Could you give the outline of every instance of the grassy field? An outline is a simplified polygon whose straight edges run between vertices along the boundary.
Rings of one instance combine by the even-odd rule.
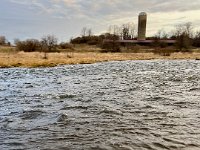
[[[50,67],[59,65],[70,64],[87,64],[99,62],[109,61],[113,61],[134,60],[141,60],[162,59],[193,59],[200,60],[200,53],[196,52],[190,53],[174,53],[169,56],[161,56],[150,52],[136,53],[124,53],[126,52],[118,53],[100,53],[98,48],[92,49],[82,50],[79,46],[78,50],[61,52],[59,53],[49,53],[48,55],[48,59],[44,59],[44,53],[36,52],[27,53],[23,52],[18,52],[12,47],[0,47],[0,66],[1,68],[14,67]]]

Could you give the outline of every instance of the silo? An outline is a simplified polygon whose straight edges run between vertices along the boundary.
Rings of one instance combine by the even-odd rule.
[[[147,18],[147,14],[145,12],[141,12],[139,15],[138,20],[138,40],[146,40],[146,30]]]

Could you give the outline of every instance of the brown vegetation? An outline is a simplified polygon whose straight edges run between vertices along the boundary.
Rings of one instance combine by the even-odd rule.
[[[0,48],[0,67],[50,67],[59,65],[70,64],[88,64],[97,62],[112,61],[134,60],[141,60],[162,59],[195,59],[199,60],[200,59],[200,55],[199,50],[195,50],[195,52],[193,53],[174,53],[169,56],[164,55],[162,56],[159,54],[154,53],[150,50],[146,49],[147,50],[143,50],[143,53],[138,52],[138,53],[130,53],[125,52],[117,53],[100,53],[99,51],[100,49],[94,47],[90,47],[90,52],[81,52],[81,45],[79,48],[76,44],[74,51],[75,52],[70,52],[50,53],[48,55],[48,59],[43,59],[44,54],[40,52],[17,52],[13,49],[15,48],[10,48],[10,51],[5,52],[1,51],[6,49],[4,48],[6,47]],[[82,45],[83,49],[85,45]],[[85,46],[85,49],[89,47]]]

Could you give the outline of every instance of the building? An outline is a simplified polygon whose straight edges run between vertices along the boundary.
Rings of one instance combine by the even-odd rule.
[[[146,40],[146,33],[147,19],[147,13],[143,12],[141,12],[138,17],[138,41],[145,40]]]

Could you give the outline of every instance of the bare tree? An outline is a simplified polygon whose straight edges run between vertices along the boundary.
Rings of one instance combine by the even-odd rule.
[[[136,33],[136,27],[134,23],[129,23],[129,29],[130,27],[129,32],[129,33],[132,39],[135,37]]]
[[[91,28],[83,27],[81,31],[81,36],[83,37],[90,36],[88,37],[92,36],[92,29]]]
[[[112,30],[113,28],[112,27],[114,26],[110,25],[108,28],[108,33],[111,34],[112,34]]]
[[[87,34],[89,37],[92,36],[92,29],[90,28],[88,29],[87,30]]]
[[[134,23],[125,23],[127,24],[123,24],[121,27],[121,35],[122,39],[127,40],[133,39],[135,36],[136,35],[136,31]]]
[[[47,53],[50,52],[55,51],[57,47],[57,43],[58,39],[53,35],[46,35],[48,36],[44,36],[41,40],[41,49],[44,53],[44,59],[47,59]]]
[[[186,23],[177,25],[174,32],[174,36],[175,36],[177,41],[176,44],[177,47],[181,52],[184,48],[184,51],[189,51],[189,49],[192,44],[192,40],[191,40],[193,36],[193,28],[192,23],[188,22]]]
[[[115,29],[115,25],[110,25],[108,28],[108,33],[110,34],[114,34],[115,33],[114,29],[115,31],[114,27]]]
[[[122,32],[123,40],[128,40],[130,38],[129,35],[129,29],[130,31],[129,26],[128,24],[123,24],[122,27]]]
[[[124,24],[120,26],[114,25],[110,25],[108,29],[108,33],[114,35],[118,36],[120,40],[121,38],[123,40],[133,39],[135,37],[136,33],[136,29],[134,23],[127,23],[125,24]]]
[[[176,37],[176,45],[179,50],[181,51],[185,50],[184,51],[188,52],[190,47],[191,47],[192,43],[193,31],[192,23],[188,22],[186,23],[180,24],[176,26],[174,33],[174,35],[172,36]]]
[[[108,33],[113,35],[120,36],[121,32],[121,28],[119,26],[115,25],[110,25],[108,29]]]
[[[165,40],[169,38],[169,34],[163,29],[162,29],[158,30],[158,31],[155,35],[154,37],[157,39],[165,39]]]
[[[87,28],[85,27],[83,27],[81,31],[82,38],[83,36],[84,38],[87,34]]]
[[[113,33],[114,35],[118,35],[119,33],[119,27],[117,25],[113,25]]]
[[[175,34],[175,36],[179,36],[184,33],[184,34],[188,35],[189,38],[192,38],[193,34],[193,26],[191,22],[186,22],[188,23],[179,24],[175,26],[174,36]]]
[[[101,46],[102,50],[103,48],[102,52],[120,52],[120,45],[118,41],[120,36],[119,35],[121,31],[118,26],[114,25],[110,25],[108,29],[108,33],[107,33],[104,35],[106,40],[104,41],[103,42]]]
[[[184,27],[185,25],[185,31],[187,35],[191,38],[193,37],[193,26],[191,22],[186,22],[188,23],[185,23]]]
[[[5,45],[6,43],[6,37],[4,36],[0,36],[0,45]]]

